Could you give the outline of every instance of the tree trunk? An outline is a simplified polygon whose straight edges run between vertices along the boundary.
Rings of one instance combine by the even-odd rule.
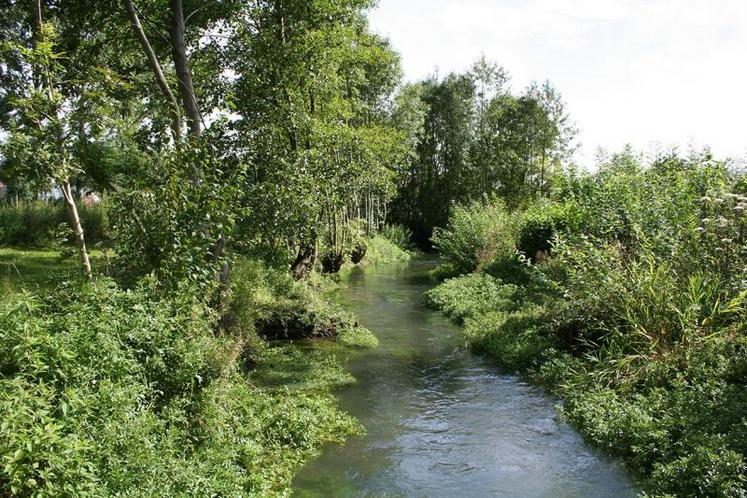
[[[310,271],[314,261],[314,256],[315,250],[313,245],[303,245],[299,247],[298,253],[296,258],[291,266],[291,271],[295,280],[300,280],[306,277]]]
[[[85,276],[89,278],[93,275],[88,254],[84,238],[84,233],[75,201],[73,197],[69,180],[60,182],[60,186],[70,217],[71,224],[75,235],[76,243],[78,247],[80,260]]]
[[[92,272],[90,263],[84,240],[84,233],[77,208],[73,196],[69,178],[66,176],[64,180],[58,180],[60,188],[63,194],[70,216],[71,223],[75,236],[79,251],[80,260],[85,276],[89,278],[92,276]],[[37,0],[34,14],[37,31],[38,43],[44,42],[42,0]],[[52,85],[47,75],[46,81],[39,82],[45,87],[49,100],[52,101]],[[61,135],[57,137],[57,143],[60,151],[64,153],[63,143],[64,139]],[[65,166],[63,161],[63,170],[68,170]],[[57,109],[53,110],[56,114]]]
[[[193,85],[193,82],[186,51],[185,36],[185,25],[182,0],[171,0],[172,20],[170,28],[170,38],[172,49],[172,55],[179,84],[179,91],[192,137],[199,137],[202,132],[202,119]]]
[[[137,12],[132,0],[124,0],[126,11],[135,32],[148,60],[149,64],[163,95],[168,99],[172,109],[172,122],[171,124],[173,137],[175,142],[179,142],[181,134],[181,115],[179,105],[165,77],[163,70],[147,37],[140,22]]]

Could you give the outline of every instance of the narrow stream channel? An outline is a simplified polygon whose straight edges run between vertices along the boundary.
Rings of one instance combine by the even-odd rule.
[[[513,375],[503,374],[486,359],[461,347],[458,327],[425,306],[422,295],[431,285],[425,273],[435,262],[418,258],[411,263],[353,270],[345,279],[346,287],[341,297],[347,306],[358,315],[362,324],[377,333],[381,344],[376,350],[353,353],[348,366],[359,382],[338,392],[342,407],[358,418],[367,429],[367,436],[350,440],[346,446],[328,446],[322,455],[306,466],[295,479],[295,497],[624,497],[636,495],[634,485],[619,463],[588,447],[570,427],[558,421],[553,405],[558,401]]]

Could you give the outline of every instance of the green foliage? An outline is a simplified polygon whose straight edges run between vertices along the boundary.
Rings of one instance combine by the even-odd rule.
[[[138,182],[137,189],[122,192],[115,196],[110,216],[112,237],[116,248],[116,265],[125,281],[130,282],[144,275],[155,274],[163,285],[172,287],[185,280],[205,292],[216,284],[217,276],[231,256],[226,246],[232,241],[238,219],[248,214],[246,207],[232,199],[240,196],[244,178],[244,167],[227,151],[216,146],[226,137],[217,125],[202,141],[187,149],[180,149],[156,158],[160,167],[147,172]]]
[[[347,385],[355,382],[355,380],[334,355],[320,351],[311,351],[307,353],[292,345],[286,345],[268,348],[262,355],[256,369],[252,372],[250,378],[257,380],[262,386],[279,387],[294,389],[327,389]]]
[[[428,294],[430,302],[455,319],[464,321],[467,343],[494,356],[501,365],[523,372],[564,397],[563,415],[595,444],[622,456],[643,480],[644,489],[658,496],[745,496],[747,439],[744,415],[747,411],[745,346],[744,233],[743,212],[747,202],[738,191],[741,177],[707,157],[662,157],[645,168],[629,149],[603,163],[596,175],[567,174],[558,185],[550,201],[534,204],[525,212],[512,215],[519,221],[519,248],[529,256],[538,250],[551,253],[523,266],[501,264],[484,267],[484,271],[444,282]],[[473,249],[480,249],[482,241],[473,238]]]
[[[9,246],[23,248],[47,248],[53,245],[57,239],[55,235],[57,228],[63,224],[69,224],[69,218],[64,206],[56,202],[37,202],[10,204],[0,204],[0,246]],[[107,216],[107,206],[103,204],[88,206],[79,202],[78,208],[87,242],[94,246],[100,245],[106,242],[108,237]],[[64,240],[64,245],[75,245],[71,236]]]
[[[352,381],[333,358],[319,354],[305,355],[292,348],[254,352],[258,370],[247,379],[239,368],[245,335],[214,336],[215,315],[184,291],[173,298],[158,298],[151,281],[125,292],[108,279],[83,284],[75,282],[61,287],[46,298],[22,295],[3,303],[0,313],[0,410],[4,415],[0,431],[0,454],[4,463],[0,478],[3,488],[15,495],[43,496],[124,494],[141,496],[234,495],[264,496],[285,492],[295,469],[324,443],[361,432],[357,423],[337,410],[328,388]],[[272,381],[261,390],[248,382],[254,376]]]
[[[538,256],[545,257],[549,255],[552,249],[553,241],[559,234],[575,230],[578,224],[578,216],[572,204],[561,204],[546,202],[535,202],[523,213],[518,231],[518,238],[517,247],[519,251],[529,258],[536,260]]]
[[[448,279],[440,285],[426,293],[426,297],[429,304],[440,309],[448,316],[458,322],[463,322],[468,318],[474,318],[495,310],[514,311],[522,305],[521,289],[513,284],[505,284],[498,279],[483,273],[474,273],[455,278]]]
[[[516,252],[515,239],[516,224],[514,218],[507,211],[502,201],[494,199],[486,203],[474,202],[466,206],[456,205],[453,209],[448,223],[444,229],[438,228],[434,231],[432,242],[444,261],[443,265],[447,271],[457,275],[474,271],[498,260],[512,258]]]
[[[384,223],[385,205],[395,193],[395,177],[410,152],[404,133],[388,122],[387,109],[390,97],[400,78],[399,60],[387,41],[369,30],[364,16],[372,2],[306,2],[294,0],[288,2],[247,5],[242,9],[251,23],[235,22],[235,38],[227,47],[229,67],[240,76],[233,88],[232,105],[243,117],[234,126],[245,151],[244,160],[252,165],[252,183],[247,186],[247,199],[255,215],[245,221],[245,232],[263,245],[289,247],[291,260],[316,250],[325,272],[336,273],[358,241],[355,233],[362,220],[367,235],[371,235]]]
[[[412,255],[402,246],[396,243],[389,238],[383,235],[376,235],[366,240],[366,253],[362,263],[367,264],[374,265],[409,261]]]
[[[414,85],[405,86],[395,100],[393,121],[416,146],[400,178],[399,193],[392,206],[393,219],[412,228],[418,243],[426,246],[435,227],[445,227],[452,203],[465,204],[485,197],[498,196],[511,210],[524,207],[536,197],[546,195],[573,148],[573,139],[576,131],[570,120],[559,92],[548,83],[532,84],[521,94],[511,94],[506,70],[482,57],[467,73],[447,75],[443,78],[432,77]]]
[[[381,235],[400,248],[404,250],[410,250],[413,246],[413,234],[411,230],[403,225],[399,224],[388,224],[381,230]]]
[[[324,278],[317,282],[311,281],[294,281],[287,271],[268,268],[259,261],[241,258],[234,272],[234,284],[232,288],[232,319],[235,327],[256,329],[258,334],[269,339],[335,339],[346,346],[365,347],[374,347],[379,343],[372,333],[358,324],[354,316],[337,305],[328,295],[329,282]]]

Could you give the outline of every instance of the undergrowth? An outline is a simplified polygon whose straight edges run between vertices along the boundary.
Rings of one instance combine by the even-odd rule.
[[[437,273],[441,277],[477,270],[445,281],[427,294],[428,302],[464,326],[464,337],[469,345],[492,356],[503,367],[520,372],[563,397],[562,415],[592,443],[612,453],[623,456],[650,496],[744,497],[747,493],[747,304],[745,244],[747,203],[741,175],[710,159],[688,160],[668,157],[643,168],[631,155],[617,155],[594,175],[563,177],[552,197],[507,217],[493,205],[476,204],[455,210],[448,227],[436,235],[445,263]]]
[[[340,334],[342,344],[371,346],[376,339],[349,315],[323,298],[322,282],[297,283],[284,274],[249,260],[240,262],[232,295],[232,323],[219,323],[217,314],[187,291],[162,295],[155,281],[147,278],[128,291],[103,276],[88,282],[74,280],[42,293],[13,292],[0,305],[0,442],[0,488],[18,496],[270,496],[287,494],[294,472],[324,444],[362,433],[359,423],[339,409],[330,389],[355,381],[332,353],[305,351],[292,343],[272,344],[259,335],[261,323],[298,323],[312,330],[331,332],[330,339]]]

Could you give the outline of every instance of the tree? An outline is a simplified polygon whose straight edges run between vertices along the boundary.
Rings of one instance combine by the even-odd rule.
[[[109,83],[107,71],[98,74],[94,71],[81,70],[84,52],[61,52],[59,48],[59,35],[54,23],[45,21],[43,1],[37,0],[33,6],[33,24],[24,28],[23,19],[29,19],[23,5],[14,4],[15,19],[19,20],[18,30],[31,30],[34,35],[6,43],[3,51],[5,60],[12,61],[8,68],[13,70],[14,87],[5,90],[4,101],[13,105],[13,110],[7,114],[4,125],[11,131],[3,149],[4,161],[20,175],[43,186],[49,179],[56,185],[64,200],[78,248],[81,266],[85,275],[90,277],[92,273],[81,222],[71,185],[71,177],[81,170],[77,160],[76,141],[84,140],[94,116],[104,119],[106,94],[100,90]]]
[[[482,194],[492,194],[494,185],[489,181],[490,171],[490,143],[491,139],[487,125],[487,119],[490,103],[500,96],[506,94],[509,77],[505,69],[481,56],[473,65],[469,73],[475,87],[475,108],[473,130],[473,138],[469,150],[469,160],[471,167],[476,169],[475,173],[478,179],[477,187]]]
[[[320,245],[325,258],[337,261],[345,254],[351,220],[364,219],[370,230],[381,224],[385,210],[384,205],[394,190],[391,172],[400,160],[399,132],[387,122],[387,100],[399,80],[398,59],[385,40],[369,32],[364,14],[371,1],[333,3],[322,1],[274,0],[248,5],[233,22],[237,42],[228,49],[232,70],[237,76],[231,99],[242,119],[236,123],[246,155],[246,162],[254,165],[253,183],[247,190],[255,215],[251,229],[260,244],[280,249],[291,248],[291,268],[296,278],[305,275],[315,259]]]
[[[420,93],[424,108],[422,138],[417,145],[410,164],[410,169],[404,190],[400,190],[394,205],[397,221],[410,227],[419,243],[427,244],[434,226],[441,226],[447,221],[451,202],[467,201],[474,191],[475,177],[467,161],[467,154],[472,135],[473,106],[474,88],[469,75],[451,74],[441,81],[433,77],[421,83]]]
[[[519,208],[535,195],[546,195],[550,181],[573,150],[572,143],[575,133],[560,95],[549,83],[533,84],[521,95],[510,94],[508,87],[509,76],[503,68],[481,57],[466,74],[451,74],[439,80],[436,76],[407,89],[396,100],[395,112],[406,118],[404,127],[410,137],[417,137],[416,153],[409,155],[409,163],[401,173],[398,193],[393,209],[396,220],[409,226],[421,244],[427,245],[434,227],[444,226],[452,204],[460,204],[498,194],[510,208]]]

